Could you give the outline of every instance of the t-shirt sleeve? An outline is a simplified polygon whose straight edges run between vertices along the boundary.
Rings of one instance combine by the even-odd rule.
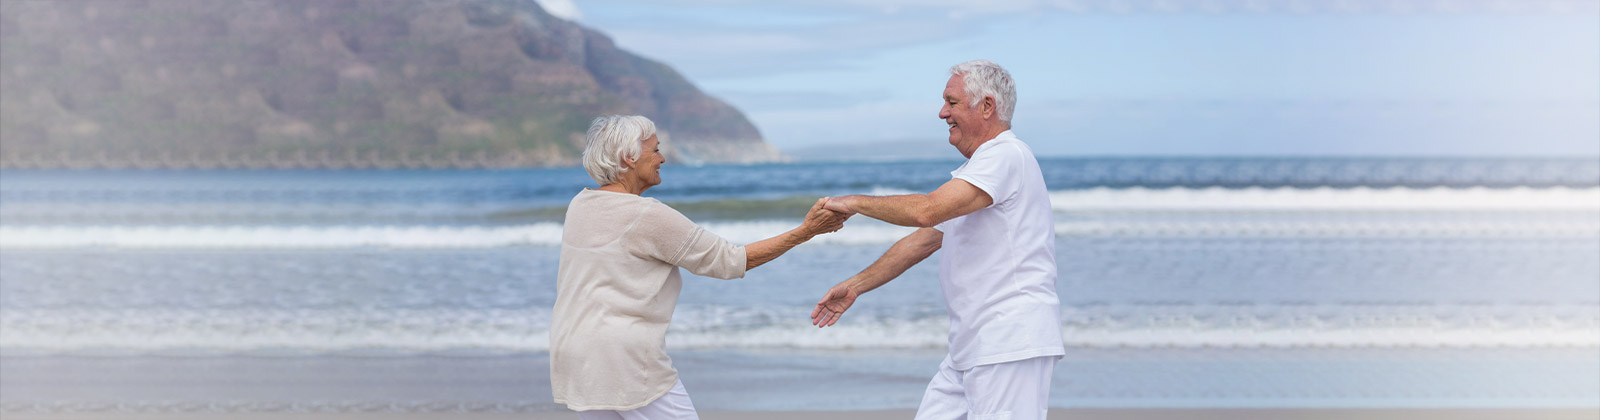
[[[978,152],[964,165],[952,174],[954,178],[964,180],[988,194],[993,202],[992,206],[1006,202],[1014,196],[1020,184],[1015,178],[1017,174],[1016,168],[1021,167],[1016,163],[1021,157],[1017,150],[1009,145],[1001,144]]]
[[[649,204],[627,236],[629,250],[637,256],[656,259],[686,269],[695,274],[723,279],[744,277],[746,265],[746,252],[743,246],[736,245],[706,230],[671,208],[658,202]]]

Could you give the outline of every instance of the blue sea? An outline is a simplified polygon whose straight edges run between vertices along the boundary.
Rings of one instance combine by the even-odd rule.
[[[1041,161],[1053,202],[1066,355],[1056,369],[1050,404],[1058,408],[1600,408],[1600,159],[1332,158],[1048,158]],[[548,330],[565,203],[592,180],[579,168],[491,171],[0,171],[0,414],[96,412],[531,412],[556,410],[548,384]],[[857,216],[840,232],[820,237],[735,281],[687,277],[667,341],[684,383],[701,411],[914,409],[945,351],[947,321],[933,260],[859,300],[836,328],[815,329],[807,317],[825,289],[862,269],[910,230]],[[946,181],[959,161],[663,167],[664,183],[646,192],[728,239],[744,244],[784,232],[822,195],[926,193]]]

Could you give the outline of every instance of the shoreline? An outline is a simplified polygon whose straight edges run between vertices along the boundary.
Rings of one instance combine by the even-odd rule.
[[[1161,413],[1372,413],[1361,417],[1409,418],[1443,412],[1504,413],[1527,409],[1574,418],[1574,413],[1600,413],[1600,383],[1595,380],[1600,369],[1592,348],[1495,350],[1477,349],[1080,349],[1069,353],[1056,365],[1049,404],[1058,410],[1108,418],[1191,417]],[[503,414],[557,418],[569,412],[551,400],[547,354],[479,357],[270,357],[64,356],[0,357],[0,418],[166,418],[165,414],[255,418],[358,418],[362,415],[491,418]],[[672,353],[674,363],[697,408],[706,413],[897,412],[917,408],[932,373],[946,353],[941,350],[892,351],[686,350]]]
[[[1366,420],[1499,420],[1539,419],[1544,420],[1600,420],[1600,408],[1592,409],[1320,409],[1316,408],[1260,409],[1082,409],[1052,409],[1047,418],[1058,420],[1276,420],[1284,419],[1311,420],[1361,419]],[[3,413],[7,420],[94,420],[107,419],[152,420],[160,419],[183,420],[219,419],[266,420],[334,419],[343,420],[421,420],[444,419],[487,420],[538,420],[577,419],[573,411],[521,413],[14,413]],[[705,420],[734,420],[738,419],[775,420],[825,419],[836,420],[907,419],[914,417],[915,410],[864,410],[860,411],[715,411],[701,412],[700,417]]]

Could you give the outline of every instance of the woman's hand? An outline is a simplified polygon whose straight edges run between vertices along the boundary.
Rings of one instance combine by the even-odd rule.
[[[851,216],[849,215],[826,209],[828,198],[821,198],[817,202],[808,212],[801,226],[810,236],[814,236],[837,231],[841,229],[844,222]]]

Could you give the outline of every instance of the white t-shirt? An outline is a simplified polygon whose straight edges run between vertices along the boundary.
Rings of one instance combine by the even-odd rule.
[[[968,161],[951,174],[985,191],[994,201],[990,206],[935,226],[943,233],[940,278],[951,320],[949,341],[951,365],[957,370],[1036,357],[1064,355],[1059,302],[1055,288],[1056,272],[1052,207],[1039,165],[1030,148],[1008,130],[980,146]]]

